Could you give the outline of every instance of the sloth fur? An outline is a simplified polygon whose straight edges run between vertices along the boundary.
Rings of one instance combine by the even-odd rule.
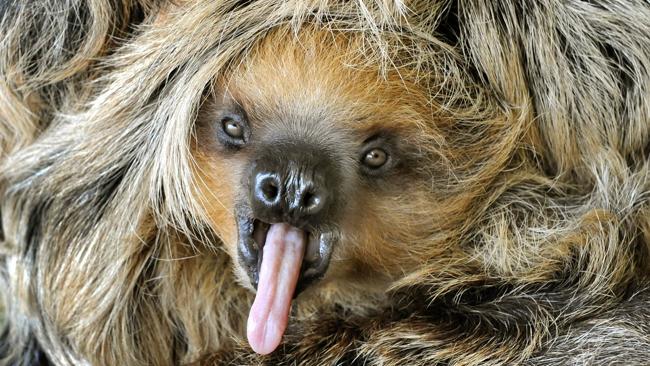
[[[648,287],[650,236],[650,3],[644,0],[492,1],[447,0],[411,1],[299,1],[0,0],[0,278],[5,326],[0,343],[0,364],[115,365],[221,364],[314,365],[499,365],[650,364],[650,294]],[[252,293],[237,281],[232,264],[201,201],[193,163],[194,126],[211,83],[250,60],[254,49],[276,31],[295,38],[319,30],[356,39],[357,68],[374,69],[379,83],[403,72],[404,82],[420,87],[447,122],[442,138],[431,136],[426,151],[444,158],[424,162],[438,177],[424,184],[444,198],[439,202],[420,202],[414,215],[389,216],[393,224],[408,228],[415,219],[434,218],[427,236],[412,237],[420,263],[393,279],[385,296],[371,301],[360,295],[341,303],[325,299],[311,304],[311,313],[293,316],[281,347],[267,357],[253,354],[242,336]],[[374,260],[389,267],[393,255],[377,251]]]

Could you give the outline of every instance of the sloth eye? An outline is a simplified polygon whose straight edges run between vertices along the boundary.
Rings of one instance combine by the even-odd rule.
[[[222,127],[224,132],[229,136],[235,139],[242,139],[244,135],[244,129],[241,123],[233,120],[227,117],[222,120]]]
[[[379,148],[372,148],[364,153],[362,159],[362,163],[367,167],[373,169],[377,169],[385,165],[388,160],[388,154],[383,149]]]
[[[231,111],[223,114],[219,119],[220,123],[218,126],[216,133],[219,140],[222,144],[229,148],[239,148],[248,143],[251,134],[250,129],[243,111]]]
[[[400,151],[398,147],[397,139],[392,133],[381,131],[366,139],[363,143],[358,160],[360,170],[365,176],[377,178],[391,173],[394,168],[398,167],[401,157]]]

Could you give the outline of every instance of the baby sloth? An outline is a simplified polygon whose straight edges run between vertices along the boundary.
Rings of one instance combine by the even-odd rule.
[[[338,302],[358,304],[361,297],[382,295],[392,279],[424,259],[417,252],[424,250],[413,238],[421,238],[435,228],[429,209],[438,200],[429,187],[434,184],[432,174],[425,169],[436,156],[431,151],[431,137],[440,134],[422,122],[434,113],[417,87],[392,74],[385,83],[375,70],[352,69],[345,63],[356,46],[352,40],[326,33],[312,31],[298,40],[273,34],[253,54],[250,61],[216,85],[203,106],[197,129],[196,153],[203,193],[213,227],[225,244],[242,284],[257,291],[248,320],[247,331],[250,346],[260,354],[271,353],[279,344],[288,321],[292,300],[297,297],[297,303],[308,302],[310,298],[328,296]]]

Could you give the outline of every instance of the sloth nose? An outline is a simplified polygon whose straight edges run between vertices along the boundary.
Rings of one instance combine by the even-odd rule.
[[[280,156],[272,154],[258,158],[252,169],[249,181],[251,185],[250,196],[251,207],[255,216],[260,219],[269,223],[286,222],[298,227],[302,227],[307,225],[316,226],[326,219],[333,200],[333,185],[331,181],[331,169],[327,168],[330,164],[323,164],[322,159],[315,159],[294,154],[284,154]]]
[[[256,215],[262,219],[271,223],[276,222],[287,222],[299,226],[307,224],[316,224],[319,218],[319,214],[326,208],[328,203],[327,190],[312,179],[305,173],[289,169],[288,174],[284,175],[278,172],[262,170],[254,173],[254,185],[252,201],[252,205]]]

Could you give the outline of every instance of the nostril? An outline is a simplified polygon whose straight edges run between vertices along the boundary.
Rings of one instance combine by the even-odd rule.
[[[306,212],[310,214],[314,214],[321,210],[322,204],[322,200],[321,196],[310,191],[308,191],[303,195],[301,205]]]
[[[275,183],[271,181],[269,181],[262,187],[262,191],[266,199],[270,201],[274,201],[278,195],[279,189]]]
[[[258,181],[257,190],[257,196],[263,201],[268,204],[272,204],[276,202],[280,193],[280,186],[278,180],[273,176],[266,176]]]

